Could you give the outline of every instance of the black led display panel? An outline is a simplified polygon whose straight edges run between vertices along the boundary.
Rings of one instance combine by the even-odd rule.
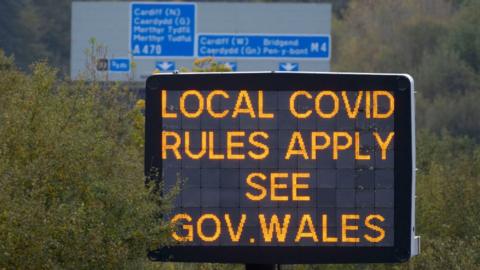
[[[174,210],[165,217],[176,226],[171,235],[174,245],[151,251],[148,256],[154,260],[202,262],[273,263],[338,263],[361,262],[400,262],[410,259],[413,232],[414,136],[412,104],[413,96],[412,81],[408,75],[393,74],[303,73],[196,73],[155,75],[148,78],[146,92],[146,129],[145,174],[157,170],[165,193],[179,184],[180,191],[174,202]]]

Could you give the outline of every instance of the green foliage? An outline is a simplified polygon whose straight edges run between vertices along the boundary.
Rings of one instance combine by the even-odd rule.
[[[105,268],[209,270],[222,269],[242,269],[242,265],[204,264],[151,263],[145,259],[146,250],[166,243],[169,226],[158,218],[168,210],[168,198],[162,198],[144,185],[142,169],[143,131],[142,100],[133,109],[134,99],[121,85],[60,81],[52,69],[41,63],[33,66],[31,76],[15,69],[14,60],[24,68],[34,60],[47,59],[65,72],[68,61],[69,1],[7,1],[0,2],[0,36],[9,38],[0,40],[0,47],[15,55],[15,59],[5,57],[0,50],[0,242],[0,269]],[[292,265],[281,269],[480,269],[480,127],[478,102],[480,95],[480,1],[474,0],[341,0],[334,3],[332,70],[343,71],[411,73],[415,79],[417,119],[418,172],[417,177],[417,233],[422,236],[422,254],[406,264],[392,265]],[[197,72],[229,71],[210,58],[195,60],[191,70]],[[91,55],[100,54],[93,45]]]
[[[475,145],[471,140],[465,138],[455,139],[445,134],[441,140],[430,134],[421,134],[420,141],[422,147],[418,152],[419,163],[418,182],[417,186],[422,195],[418,197],[419,215],[418,228],[423,231],[426,237],[448,237],[459,238],[463,240],[473,239],[480,234],[480,225],[478,218],[480,211],[480,203],[477,199],[480,195],[480,147]]]
[[[480,200],[480,145],[480,122],[477,117],[480,113],[480,75],[478,67],[478,58],[480,33],[478,12],[480,1],[396,1],[352,1],[342,18],[334,21],[334,44],[338,44],[334,52],[334,70],[373,72],[399,72],[412,74],[415,80],[417,119],[417,168],[417,234],[422,235],[422,253],[407,264],[401,265],[342,266],[338,268],[357,269],[480,269]]]
[[[145,186],[142,160],[143,146],[138,139],[138,133],[143,133],[143,127],[135,129],[135,122],[141,114],[139,110],[131,107],[132,96],[128,90],[116,85],[102,86],[97,83],[75,82],[65,82],[57,79],[55,70],[42,63],[32,65],[32,75],[24,74],[13,67],[12,60],[0,57],[0,127],[0,216],[0,268],[13,269],[97,269],[130,268],[144,263],[147,249],[166,243],[169,226],[159,218],[168,210],[169,196],[163,198]]]
[[[70,37],[69,33],[70,29],[70,12],[71,0],[44,0],[40,1],[26,0],[5,0],[0,2],[0,36],[5,37],[0,39],[0,48],[2,48],[9,54],[14,54],[18,65],[24,69],[27,69],[28,65],[35,61],[48,59],[52,63],[66,73],[68,66]]]
[[[479,134],[480,124],[477,117],[479,114],[478,100],[480,99],[480,89],[471,89],[473,90],[462,95],[448,93],[444,95],[439,95],[432,100],[425,99],[420,96],[417,102],[418,113],[417,117],[418,127],[428,129],[435,132],[446,131],[460,136],[467,135],[474,138],[478,141],[480,138]]]
[[[206,58],[201,58],[195,59],[194,64],[193,62],[192,72],[228,72],[232,70],[228,67],[215,61],[214,58],[210,57],[204,57]],[[185,71],[187,70],[182,70]]]
[[[415,78],[415,86],[420,92],[421,97],[430,100],[434,99],[438,96],[444,96],[448,95],[459,96],[463,95],[480,86],[479,82],[479,78],[472,68],[467,63],[460,59],[458,53],[444,46],[432,53],[425,54],[418,65]]]
[[[448,46],[454,51],[458,53],[461,59],[466,62],[477,72],[480,72],[480,26],[480,18],[479,14],[480,6],[480,2],[476,0],[468,0],[463,3],[462,7],[452,20],[451,30],[448,42]]]
[[[385,72],[403,72],[410,71],[424,54],[435,50],[442,35],[444,35],[446,25],[445,18],[448,18],[451,12],[451,8],[446,1],[417,1],[413,0],[401,1],[390,0],[382,1],[367,0],[369,1],[351,1],[342,19],[335,19],[333,23],[333,66],[335,70],[342,71]]]
[[[417,231],[422,237],[422,254],[413,260],[412,265],[421,269],[478,269],[480,265],[480,223],[478,219],[480,212],[480,203],[478,199],[480,195],[480,146],[470,139],[466,138],[455,138],[443,133],[440,137],[421,131],[419,138],[418,158],[417,189]]]
[[[380,1],[352,1],[341,19],[334,20],[333,29],[334,44],[333,69],[343,71],[380,72],[392,72],[411,73],[415,79],[415,86],[417,93],[417,115],[418,127],[427,129],[438,134],[445,130],[455,135],[467,135],[480,141],[480,122],[474,116],[480,114],[480,108],[475,104],[480,96],[480,73],[478,68],[480,45],[480,32],[478,11],[480,7],[480,1],[448,1],[444,0],[432,1],[426,0],[416,1],[412,0],[402,1],[387,0]]]

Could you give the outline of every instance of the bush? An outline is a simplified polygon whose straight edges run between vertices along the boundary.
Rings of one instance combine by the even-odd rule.
[[[56,72],[43,63],[32,65],[32,75],[23,74],[14,67],[13,60],[0,54],[0,157],[0,268],[13,269],[104,269],[137,267],[146,261],[146,250],[166,242],[169,226],[159,218],[168,208],[168,198],[161,197],[145,185],[143,173],[143,124],[143,117],[138,107],[133,109],[134,100],[128,89],[117,85],[57,80]]]

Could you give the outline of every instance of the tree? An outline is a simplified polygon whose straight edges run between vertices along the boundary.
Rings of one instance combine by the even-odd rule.
[[[161,197],[145,184],[143,172],[143,144],[138,135],[143,132],[143,126],[138,126],[138,118],[143,119],[139,108],[132,108],[133,98],[130,91],[118,85],[63,81],[58,79],[55,70],[43,63],[33,64],[31,76],[16,69],[11,58],[5,58],[1,52],[0,59],[0,133],[1,139],[0,148],[0,268],[13,269],[87,269],[138,268],[145,263],[147,250],[167,243],[170,226],[161,217],[168,209],[170,199],[168,195]]]
[[[432,1],[428,0],[416,1],[411,0],[403,1],[377,1],[370,0],[366,1],[351,1],[342,18],[333,20],[333,69],[340,71],[385,72],[412,72],[418,62],[424,54],[435,50],[441,37],[445,33],[446,22],[451,16],[452,8],[447,1]]]
[[[480,16],[478,16],[478,11],[480,8],[480,1],[468,0],[463,2],[462,7],[453,19],[448,45],[451,50],[457,52],[461,59],[467,63],[478,73],[480,72],[480,29],[478,26],[480,23]]]

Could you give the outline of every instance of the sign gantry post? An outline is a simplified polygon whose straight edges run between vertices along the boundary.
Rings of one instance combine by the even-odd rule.
[[[153,169],[160,171],[166,193],[181,179],[183,184],[174,204],[174,210],[165,217],[176,226],[170,237],[177,244],[167,247],[161,247],[148,253],[151,259],[192,262],[245,263],[250,270],[261,265],[327,263],[369,263],[404,262],[418,253],[418,239],[414,233],[415,150],[414,142],[413,82],[410,76],[401,74],[257,72],[253,73],[195,73],[155,75],[148,79],[146,91],[146,139],[145,156],[146,174]]]

